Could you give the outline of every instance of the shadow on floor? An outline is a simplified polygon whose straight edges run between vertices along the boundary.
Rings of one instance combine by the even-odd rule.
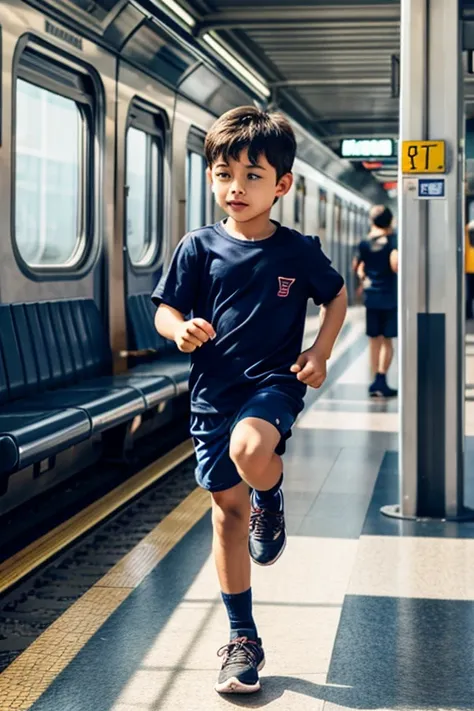
[[[474,676],[472,672],[474,657],[472,642],[474,631],[474,604],[469,601],[402,599],[363,596],[347,596],[345,601],[326,685],[319,684],[292,676],[262,676],[262,692],[254,697],[241,698],[229,697],[229,703],[238,707],[264,708],[288,692],[327,702],[325,710],[330,711],[332,706],[353,709],[368,709],[455,710],[472,709],[474,694]],[[298,702],[292,701],[288,707],[298,709]],[[309,655],[311,650],[300,650],[303,655]]]

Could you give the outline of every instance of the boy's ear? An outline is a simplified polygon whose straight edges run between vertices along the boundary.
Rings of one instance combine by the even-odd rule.
[[[206,176],[209,183],[210,184],[212,184],[212,172],[211,168],[207,167],[206,170]]]
[[[291,188],[293,184],[294,178],[292,173],[287,173],[281,177],[277,183],[275,197],[281,197],[287,194]]]

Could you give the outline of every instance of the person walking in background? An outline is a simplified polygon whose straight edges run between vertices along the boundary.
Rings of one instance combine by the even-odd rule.
[[[397,283],[398,261],[397,237],[393,230],[393,214],[389,208],[380,204],[372,208],[370,213],[371,227],[368,237],[360,242],[358,253],[359,266],[357,272],[363,286],[366,311],[366,333],[370,340],[370,361],[373,380],[369,388],[370,397],[394,397],[398,394],[397,390],[390,388],[387,382],[387,374],[393,359],[393,344],[392,339],[397,337]]]
[[[466,227],[465,234],[465,270],[466,292],[465,315],[466,320],[470,320],[474,319],[473,305],[474,297],[474,220],[471,220]]]

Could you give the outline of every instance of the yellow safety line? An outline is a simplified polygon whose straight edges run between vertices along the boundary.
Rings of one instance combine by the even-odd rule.
[[[20,655],[0,675],[0,711],[27,711],[49,687],[56,678],[71,662],[86,644],[142,581],[208,511],[211,504],[208,492],[197,488],[174,509],[133,549],[53,623]]]
[[[95,526],[142,491],[157,481],[176,466],[191,456],[193,451],[190,438],[107,494],[62,524],[52,530],[4,562],[0,566],[0,594],[8,589],[82,535]]]

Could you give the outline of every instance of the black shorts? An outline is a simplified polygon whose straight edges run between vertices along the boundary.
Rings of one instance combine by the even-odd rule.
[[[378,309],[366,308],[366,333],[368,337],[375,338],[381,336],[387,338],[397,338],[397,309]]]

